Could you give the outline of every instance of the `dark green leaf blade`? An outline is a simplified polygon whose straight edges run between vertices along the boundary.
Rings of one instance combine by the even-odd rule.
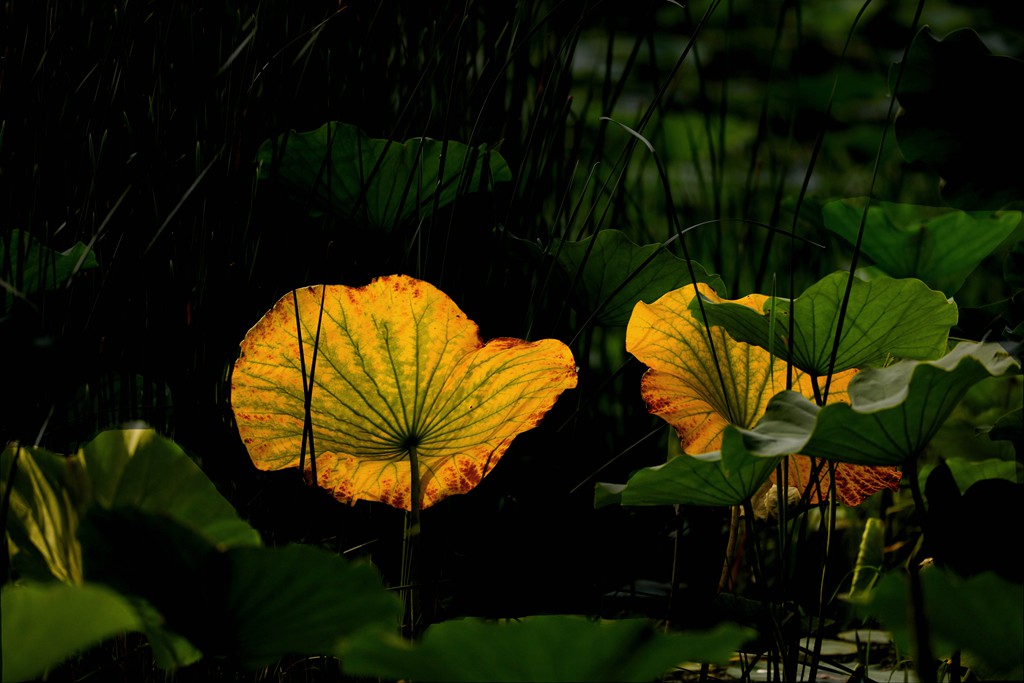
[[[94,253],[88,246],[81,242],[62,252],[58,252],[44,245],[29,233],[15,229],[10,231],[6,239],[0,240],[0,263],[10,263],[18,275],[13,282],[3,283],[15,291],[15,295],[27,296],[42,291],[53,290],[67,283],[78,270],[98,267],[98,262]],[[8,291],[5,295],[5,309],[9,304],[11,295]]]
[[[106,507],[131,506],[141,510],[168,516],[200,532],[212,543],[227,545],[262,545],[259,533],[239,517],[235,509],[217,490],[215,486],[177,444],[149,429],[105,430],[82,449],[82,456],[87,467],[96,502]]]
[[[965,662],[982,664],[988,672],[984,680],[1019,680],[1024,670],[1021,659],[1024,648],[1024,586],[1001,578],[991,571],[966,579],[932,565],[921,570],[920,577],[933,654],[940,657],[950,657],[956,650],[964,649]],[[876,616],[891,630],[897,643],[906,651],[912,651],[914,625],[909,618],[910,588],[907,576],[892,572],[885,576],[874,590],[857,603],[859,611]]]
[[[865,254],[890,276],[896,278],[918,278],[932,288],[952,296],[960,289],[968,275],[1004,240],[1011,234],[1022,218],[1020,211],[990,212],[970,212],[913,205],[873,201],[868,210],[861,248]],[[852,243],[856,243],[864,206],[864,197],[832,201],[824,205],[822,212],[825,227]]]
[[[1002,102],[1007,84],[1024,82],[1024,62],[1007,56],[993,55],[972,29],[956,30],[940,40],[925,26],[913,41],[896,95],[902,110],[895,124],[896,139],[907,161],[919,161],[935,171],[943,178],[942,195],[952,205],[964,209],[997,209],[1009,202],[1019,200],[1024,182],[1024,171],[1019,164],[1007,163],[1024,155],[1024,133],[1015,110]],[[890,89],[894,91],[900,66],[897,62],[890,71]]]
[[[17,585],[5,585],[0,596],[2,619],[3,681],[22,681],[38,679],[47,670],[72,655],[119,633],[138,630],[141,625],[138,615],[129,602],[113,591],[103,586],[93,584],[73,585],[54,583],[44,585],[30,583]]]
[[[681,455],[670,459],[662,465],[640,469],[631,475],[625,486],[598,483],[595,495],[595,508],[612,504],[643,506],[678,504],[705,506],[725,506],[738,505],[749,499],[768,478],[782,457],[762,457],[754,454],[746,447],[740,430],[731,425],[725,428],[721,451],[697,455]]]
[[[636,245],[621,231],[608,229],[576,242],[555,242],[551,249],[557,256],[557,262],[568,279],[579,278],[574,292],[581,312],[587,315],[596,313],[596,320],[600,325],[621,326],[627,323],[637,301],[652,303],[666,293],[691,283],[686,261],[675,256],[660,244]],[[700,263],[693,262],[693,268],[698,281],[707,283],[720,295],[725,296],[725,284],[718,275],[709,274]]]
[[[288,654],[327,654],[343,639],[350,637],[363,629],[398,628],[402,605],[395,595],[384,590],[374,567],[370,564],[349,562],[341,557],[310,546],[293,545],[281,548],[232,548],[223,555],[228,581],[223,587],[227,597],[226,611],[231,621],[229,642],[224,643],[222,652],[251,668],[265,666]]]
[[[546,615],[529,617],[513,622],[489,623],[479,619],[464,619],[439,623],[428,629],[420,645],[413,645],[396,637],[364,637],[350,641],[338,650],[345,671],[350,674],[422,681],[651,681],[683,661],[727,661],[731,653],[751,635],[750,630],[727,623],[707,633],[659,633],[645,620],[598,622],[575,616]]]
[[[355,126],[339,122],[330,122],[315,130],[302,133],[292,132],[264,142],[258,152],[261,178],[269,178],[274,171],[304,202],[310,199],[315,207],[354,220],[363,225],[389,230],[430,213],[434,207],[446,206],[462,194],[490,190],[494,183],[511,180],[511,171],[497,152],[484,146],[471,148],[460,142],[415,138],[402,143],[368,137]]]
[[[308,546],[289,546],[281,548],[236,547],[220,550],[195,531],[167,517],[127,507],[106,510],[94,507],[82,522],[82,541],[86,551],[86,574],[89,579],[106,584],[133,598],[151,642],[171,644],[161,655],[161,666],[170,667],[187,663],[188,648],[182,650],[176,636],[185,639],[208,657],[226,657],[252,669],[267,665],[289,654],[328,654],[340,640],[363,628],[397,627],[401,606],[396,597],[385,591],[372,565],[349,562],[334,554]]]

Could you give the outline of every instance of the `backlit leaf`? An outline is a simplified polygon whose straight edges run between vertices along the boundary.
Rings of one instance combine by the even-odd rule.
[[[430,213],[435,206],[444,207],[462,194],[489,190],[494,182],[511,181],[511,171],[499,154],[483,145],[473,149],[459,142],[416,137],[403,143],[368,137],[353,125],[333,121],[313,131],[301,133],[292,132],[264,142],[258,153],[261,178],[270,178],[274,172],[305,201],[311,201],[316,208],[351,218],[364,225],[388,230]]]
[[[642,380],[641,392],[651,412],[663,418],[676,428],[684,451],[691,454],[709,452],[720,447],[722,433],[727,423],[750,428],[761,415],[770,397],[786,387],[786,364],[778,359],[772,360],[766,350],[733,340],[722,327],[712,327],[709,339],[699,315],[693,315],[689,307],[695,296],[694,287],[684,287],[666,294],[653,304],[637,303],[627,329],[626,350],[650,368]],[[730,303],[747,310],[760,308],[769,297],[754,294]],[[700,284],[700,291],[709,302],[723,302],[707,285]],[[810,393],[810,380],[801,374],[796,380]]]
[[[304,380],[312,374],[310,410],[318,483],[332,491],[339,500],[378,500],[408,511],[412,507],[410,454],[418,458],[424,508],[445,497],[470,490],[496,465],[516,435],[536,426],[561,393],[577,384],[572,352],[558,340],[525,341],[501,337],[483,345],[475,324],[444,294],[426,282],[400,275],[378,278],[365,287],[319,286],[300,289],[282,298],[246,336],[232,378],[232,405],[241,435],[255,464],[265,470],[299,466],[305,417]],[[302,337],[302,355],[299,350],[296,316]]]
[[[596,313],[596,321],[603,325],[626,325],[634,306],[639,300],[650,304],[666,293],[691,282],[686,261],[675,256],[660,244],[636,245],[620,230],[603,230],[580,241],[556,243],[550,248],[557,256],[558,263],[568,278],[578,278],[574,291],[582,313],[588,316]],[[698,281],[707,283],[720,294],[726,293],[725,285],[719,276],[709,274],[700,264],[693,262],[693,267]]]
[[[843,326],[834,372],[881,363],[888,357],[919,359],[937,358],[945,352],[949,330],[957,321],[957,306],[940,292],[932,290],[916,279],[897,280],[880,277],[870,281],[854,280]],[[775,299],[774,339],[772,333],[771,301],[763,296],[761,308],[713,299],[705,302],[705,310],[711,324],[723,325],[735,339],[769,349],[784,360],[788,357],[789,313],[794,310],[793,362],[796,367],[819,376],[827,375],[848,276],[846,272],[836,272],[825,277],[810,287],[794,302],[783,299]]]
[[[868,209],[861,250],[892,278],[918,278],[930,287],[952,296],[960,289],[968,275],[1005,239],[1011,234],[1022,218],[1020,211],[990,212],[967,212],[951,209],[873,201]],[[852,243],[856,242],[863,213],[864,198],[830,201],[821,209],[825,227]]]
[[[12,553],[12,564],[21,575],[39,580],[56,580],[68,583],[82,583],[81,547],[76,536],[80,510],[89,492],[83,484],[83,464],[80,457],[65,457],[37,447],[24,447],[15,442],[8,445],[0,457],[0,491],[6,492],[13,478],[8,504],[7,527]]]
[[[695,294],[690,286],[669,293],[651,305],[638,303],[627,328],[626,349],[650,368],[642,380],[641,391],[651,413],[663,418],[676,429],[683,449],[689,455],[705,454],[696,462],[677,457],[661,466],[638,471],[620,494],[623,504],[650,505],[672,502],[705,505],[737,504],[755,492],[782,456],[801,452],[799,446],[806,442],[806,434],[798,428],[788,450],[777,448],[765,455],[745,445],[736,428],[752,428],[765,412],[771,398],[786,387],[786,364],[763,349],[731,338],[722,327],[711,327],[710,338],[693,305]],[[881,488],[898,485],[899,475],[893,471],[857,473],[856,468],[838,467],[835,473],[839,498],[852,506],[862,501],[869,481]],[[827,470],[798,456],[790,460],[789,485],[806,492],[809,501],[816,501],[827,488]],[[845,389],[855,371],[836,374],[830,393],[830,401],[845,401]],[[808,396],[816,395],[812,378],[804,373],[794,371],[793,386]],[[758,310],[769,298],[762,295],[751,295],[731,304],[736,308]],[[725,305],[706,285],[698,285],[702,295],[715,305]]]

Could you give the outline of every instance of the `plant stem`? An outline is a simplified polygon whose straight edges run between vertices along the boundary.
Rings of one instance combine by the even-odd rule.
[[[410,485],[410,511],[406,516],[406,520],[403,541],[401,584],[404,604],[403,627],[403,635],[412,639],[419,635],[425,622],[421,609],[422,605],[419,577],[419,567],[422,494],[416,445],[410,444],[407,450],[409,456],[411,476]]]
[[[836,500],[835,463],[829,460],[828,465],[829,479],[828,500],[827,509],[828,513],[826,533],[826,539],[822,562],[818,604],[818,614],[810,672],[808,676],[808,680],[816,680],[817,673],[824,633],[824,614],[826,599],[826,583],[828,563],[836,522]]]

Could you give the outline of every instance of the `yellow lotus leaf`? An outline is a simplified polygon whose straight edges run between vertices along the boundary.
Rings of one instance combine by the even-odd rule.
[[[417,462],[423,509],[448,496],[469,491],[493,469],[517,434],[535,427],[563,391],[577,385],[574,358],[565,343],[550,339],[531,342],[501,337],[483,345],[476,325],[443,293],[428,283],[407,276],[395,275],[376,279],[366,287],[312,286],[285,295],[245,336],[232,376],[231,401],[240,434],[256,467],[268,471],[298,466],[303,447],[314,452],[317,482],[343,501],[371,500],[408,510],[413,509],[412,462]],[[307,387],[312,440],[304,444]],[[307,477],[313,473],[308,455],[304,465]]]
[[[637,303],[627,327],[626,350],[650,368],[642,379],[641,392],[650,412],[664,419],[676,429],[684,453],[693,455],[717,450],[721,447],[723,431],[728,424],[751,429],[763,415],[771,397],[786,388],[786,363],[762,348],[732,339],[724,328],[711,326],[709,337],[702,320],[690,312],[689,307],[695,295],[694,286],[689,286],[667,293],[652,304]],[[837,495],[845,504],[856,505],[873,492],[885,487],[897,488],[901,476],[896,469],[839,464],[836,469]],[[797,456],[789,459],[789,485],[805,491],[811,483],[810,459]],[[848,402],[847,387],[856,369],[834,374],[828,400]],[[792,389],[813,398],[812,377],[794,368]],[[761,313],[768,296],[753,294],[732,302],[750,307]],[[827,491],[827,468],[817,470],[821,487],[815,486],[808,492],[810,502],[818,502],[818,490]],[[704,297],[716,302],[724,301],[709,287],[701,282],[698,286]]]

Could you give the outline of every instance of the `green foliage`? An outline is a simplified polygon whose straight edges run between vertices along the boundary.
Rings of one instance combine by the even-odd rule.
[[[881,364],[891,358],[932,359],[943,354],[950,329],[957,321],[957,306],[916,279],[895,280],[888,278],[878,278],[865,282],[838,271],[819,280],[793,302],[777,299],[766,302],[764,315],[759,315],[748,307],[730,303],[704,302],[704,310],[710,323],[724,327],[735,339],[760,346],[785,359],[789,359],[789,316],[793,317],[792,361],[795,367],[816,376],[824,376],[829,373]],[[838,340],[834,368],[829,365],[836,336]],[[851,285],[848,300],[845,294],[847,284]]]
[[[93,584],[72,585],[60,583],[25,583],[20,585],[6,584],[0,596],[2,604],[3,663],[2,680],[11,682],[37,679],[49,668],[57,665],[71,654],[95,645],[122,632],[137,630],[142,626],[137,612],[124,597],[104,586]]]
[[[864,232],[861,250],[889,276],[896,278],[917,278],[932,288],[953,296],[961,287],[967,277],[1020,223],[1021,213],[1017,211],[995,212],[971,212],[886,202],[871,202],[864,217],[864,199],[858,198],[828,202],[822,209],[822,217],[826,228],[855,245],[863,217]]]
[[[139,597],[157,609],[166,629],[185,638],[206,657],[225,658],[251,669],[266,666],[290,654],[321,654],[329,652],[338,641],[364,628],[396,627],[400,605],[395,597],[381,590],[377,572],[367,563],[351,563],[336,555],[307,545],[270,548],[238,546],[218,549],[200,536],[164,517],[151,515],[132,508],[122,508],[87,516],[88,527],[84,532],[88,578],[116,587],[122,594]],[[162,663],[168,667],[181,662]]]
[[[864,526],[849,592],[845,597],[852,600],[856,600],[864,598],[878,581],[882,573],[884,565],[884,548],[885,532],[883,520],[873,517],[867,519]]]
[[[4,290],[4,309],[9,308],[14,297],[24,299],[39,292],[56,289],[67,284],[80,270],[98,267],[96,256],[91,247],[79,242],[63,252],[57,252],[43,245],[29,232],[13,229],[0,242],[0,285]]]
[[[973,29],[960,29],[938,39],[928,27],[923,27],[915,38],[903,69],[903,78],[896,93],[903,113],[896,121],[896,132],[901,151],[908,161],[918,161],[935,170],[943,180],[942,194],[951,205],[964,209],[993,210],[1020,199],[1020,189],[1024,184],[1024,175],[1019,164],[1006,162],[1024,155],[1024,133],[1016,116],[999,102],[1007,83],[1019,83],[1024,77],[1024,62],[1005,55],[993,55]],[[895,91],[898,63],[890,73],[890,85]]]
[[[723,506],[740,505],[752,496],[775,469],[782,457],[757,457],[742,446],[742,438],[733,426],[726,428],[721,451],[704,454],[672,458],[662,465],[642,469],[632,474],[625,485],[598,483],[595,494],[595,507],[601,507],[612,504],[631,505],[661,505],[678,504],[708,506]]]
[[[234,508],[217,490],[215,486],[178,445],[148,429],[105,430],[83,447],[80,453],[91,485],[91,501],[105,509],[127,507],[168,518],[193,530],[213,544],[226,547],[243,546],[257,546],[261,544],[259,533],[241,519]]]
[[[774,456],[780,452],[797,452],[834,461],[866,465],[901,465],[918,456],[969,388],[984,378],[1019,372],[1020,365],[997,344],[961,343],[941,359],[934,361],[903,361],[888,367],[864,370],[851,381],[849,389],[851,404],[832,403],[820,408],[795,392],[782,392],[770,402],[765,416],[754,429],[745,433],[747,446],[761,454]]]
[[[946,658],[960,648],[977,660],[983,678],[990,680],[1016,680],[1023,674],[1020,654],[1024,649],[1024,623],[1020,618],[1024,605],[1024,586],[987,573],[967,579],[937,567],[925,567],[919,574],[925,609],[924,614],[908,611],[907,606],[912,601],[910,581],[907,576],[895,572],[885,575],[876,587],[859,605],[863,611],[878,616],[891,631],[904,652],[914,651],[913,633],[924,626],[929,633],[935,655]],[[927,619],[926,624],[916,623],[911,619]]]
[[[823,407],[793,391],[782,391],[770,400],[765,414],[751,430],[729,425],[726,429],[720,452],[673,458],[664,464],[636,471],[625,485],[598,484],[594,504],[599,507],[615,503],[626,505],[739,505],[754,494],[786,454],[798,453],[841,463],[878,466],[901,465],[918,456],[968,389],[982,379],[1019,371],[1019,364],[996,344],[962,344],[938,361],[904,361],[886,368],[863,370],[849,384],[850,403],[831,403]]]
[[[590,621],[580,616],[532,616],[521,620],[494,623],[478,619],[464,619],[440,623],[428,629],[420,643],[413,644],[397,638],[367,637],[352,640],[338,650],[345,670],[349,674],[379,676],[401,680],[469,682],[480,681],[649,681],[687,661],[726,662],[733,651],[753,634],[747,629],[728,624],[706,633],[658,633],[647,620]]]
[[[157,665],[168,669],[193,663],[204,656],[226,659],[254,669],[294,653],[323,654],[341,639],[365,627],[396,624],[399,602],[381,588],[376,570],[366,563],[349,563],[335,554],[311,547],[263,548],[259,534],[242,519],[177,444],[146,429],[106,430],[70,457],[12,444],[3,452],[3,489],[11,492],[7,530],[13,545],[12,567],[21,579],[60,581],[45,589],[15,584],[4,587],[4,651],[19,646],[19,657],[3,663],[17,676],[35,676],[78,650],[124,630],[140,630],[147,635]],[[59,599],[68,603],[47,615],[48,637],[44,642],[37,627],[20,634],[15,628],[33,612]],[[92,610],[89,627],[69,627],[87,608]]]
[[[1002,479],[1012,482],[1017,482],[1019,467],[1013,460],[989,459],[975,461],[960,457],[954,457],[943,460],[949,468],[959,488],[961,493],[965,493],[972,485],[980,481],[995,479]]]
[[[621,231],[609,229],[575,242],[555,240],[551,248],[577,302],[580,313],[586,317],[593,316],[597,324],[624,327],[637,301],[651,303],[666,293],[692,282],[686,261],[675,256],[662,245],[654,244],[640,246],[635,244]],[[719,276],[710,274],[698,263],[690,262],[697,281],[707,283],[723,297],[726,292],[725,284]]]
[[[25,576],[42,581],[56,580],[68,583],[80,583],[82,578],[81,548],[76,536],[79,513],[85,502],[81,459],[63,457],[41,449],[26,449],[15,443],[8,445],[0,456],[0,483],[4,492],[5,517],[8,546],[14,571]]]
[[[280,178],[304,204],[351,219],[365,226],[391,230],[400,225],[419,220],[467,193],[490,190],[494,183],[511,181],[511,171],[498,153],[484,145],[474,148],[451,140],[411,139],[403,143],[370,138],[352,124],[334,122],[305,133],[292,132],[264,142],[258,152],[259,175],[261,179]]]

